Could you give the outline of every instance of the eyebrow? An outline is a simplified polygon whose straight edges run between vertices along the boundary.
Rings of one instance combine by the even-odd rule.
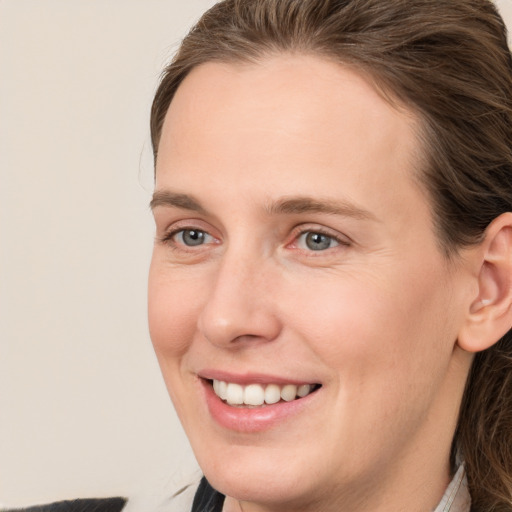
[[[300,196],[298,197],[285,198],[276,202],[269,206],[268,210],[269,214],[290,214],[313,213],[318,213],[345,216],[360,220],[377,220],[374,214],[346,200],[320,199]]]
[[[194,211],[203,214],[207,214],[207,212],[194,197],[187,194],[177,193],[166,190],[155,191],[149,205],[152,210],[161,206],[174,207],[182,209]]]
[[[377,220],[374,214],[346,200],[321,199],[304,196],[283,198],[267,206],[266,211],[270,215],[317,213],[343,216],[353,218],[359,220]],[[197,212],[205,215],[209,213],[193,196],[186,194],[173,192],[168,190],[162,190],[160,191],[155,191],[150,204],[150,208],[154,209],[161,206],[168,207],[174,207]]]

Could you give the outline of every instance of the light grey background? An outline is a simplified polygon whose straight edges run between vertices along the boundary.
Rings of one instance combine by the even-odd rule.
[[[147,334],[146,309],[146,283],[153,233],[152,221],[147,207],[153,183],[148,124],[149,107],[161,69],[190,25],[214,0],[0,0],[0,504],[11,506],[82,496],[134,495],[148,490],[156,494],[177,482],[193,465],[188,444],[170,405]],[[497,2],[508,23],[512,25],[512,0]]]

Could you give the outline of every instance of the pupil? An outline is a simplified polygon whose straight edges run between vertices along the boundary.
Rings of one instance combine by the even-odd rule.
[[[204,233],[200,231],[194,230],[186,230],[183,234],[183,240],[186,245],[192,246],[196,246],[202,244],[204,240]]]
[[[317,250],[322,250],[326,249],[330,247],[330,237],[319,233],[309,233],[306,237],[306,244],[309,249],[319,251]]]

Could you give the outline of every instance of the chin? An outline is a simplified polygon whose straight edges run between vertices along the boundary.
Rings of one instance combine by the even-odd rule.
[[[313,495],[319,492],[321,482],[329,478],[325,471],[310,472],[312,467],[323,467],[314,463],[315,457],[309,455],[303,450],[299,455],[296,450],[289,446],[281,450],[275,447],[253,446],[246,446],[239,444],[234,444],[222,449],[217,449],[208,453],[197,453],[198,462],[210,484],[220,492],[237,500],[277,506],[287,504],[288,509],[294,510],[293,503],[304,505],[305,500],[313,499]]]
[[[220,492],[237,500],[276,506],[287,503],[289,508],[295,502],[304,505],[304,496],[311,496],[309,486],[305,487],[306,475],[294,475],[294,471],[273,471],[255,468],[254,465],[245,465],[241,467],[237,465],[226,465],[225,470],[221,471],[209,471],[206,467],[204,472],[206,477],[212,486]]]

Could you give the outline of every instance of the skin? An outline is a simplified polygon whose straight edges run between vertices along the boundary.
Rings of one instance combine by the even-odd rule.
[[[313,56],[281,55],[250,65],[207,63],[195,68],[180,86],[165,119],[156,167],[156,194],[170,192],[194,197],[195,203],[155,201],[156,239],[149,277],[149,318],[152,341],[170,394],[203,471],[213,486],[227,495],[225,511],[426,511],[435,509],[449,481],[449,452],[464,384],[472,356],[456,344],[478,290],[472,257],[446,261],[434,232],[429,200],[415,179],[421,148],[417,139],[418,121],[409,110],[392,107],[355,71]],[[243,374],[260,372],[323,385],[301,412],[258,434],[237,432],[219,426],[208,413],[198,374],[206,367]],[[336,212],[276,208],[285,200],[304,197],[338,208]],[[324,233],[329,247],[314,251],[307,245],[305,232]],[[204,244],[188,246],[182,237],[184,228],[205,232]]]

